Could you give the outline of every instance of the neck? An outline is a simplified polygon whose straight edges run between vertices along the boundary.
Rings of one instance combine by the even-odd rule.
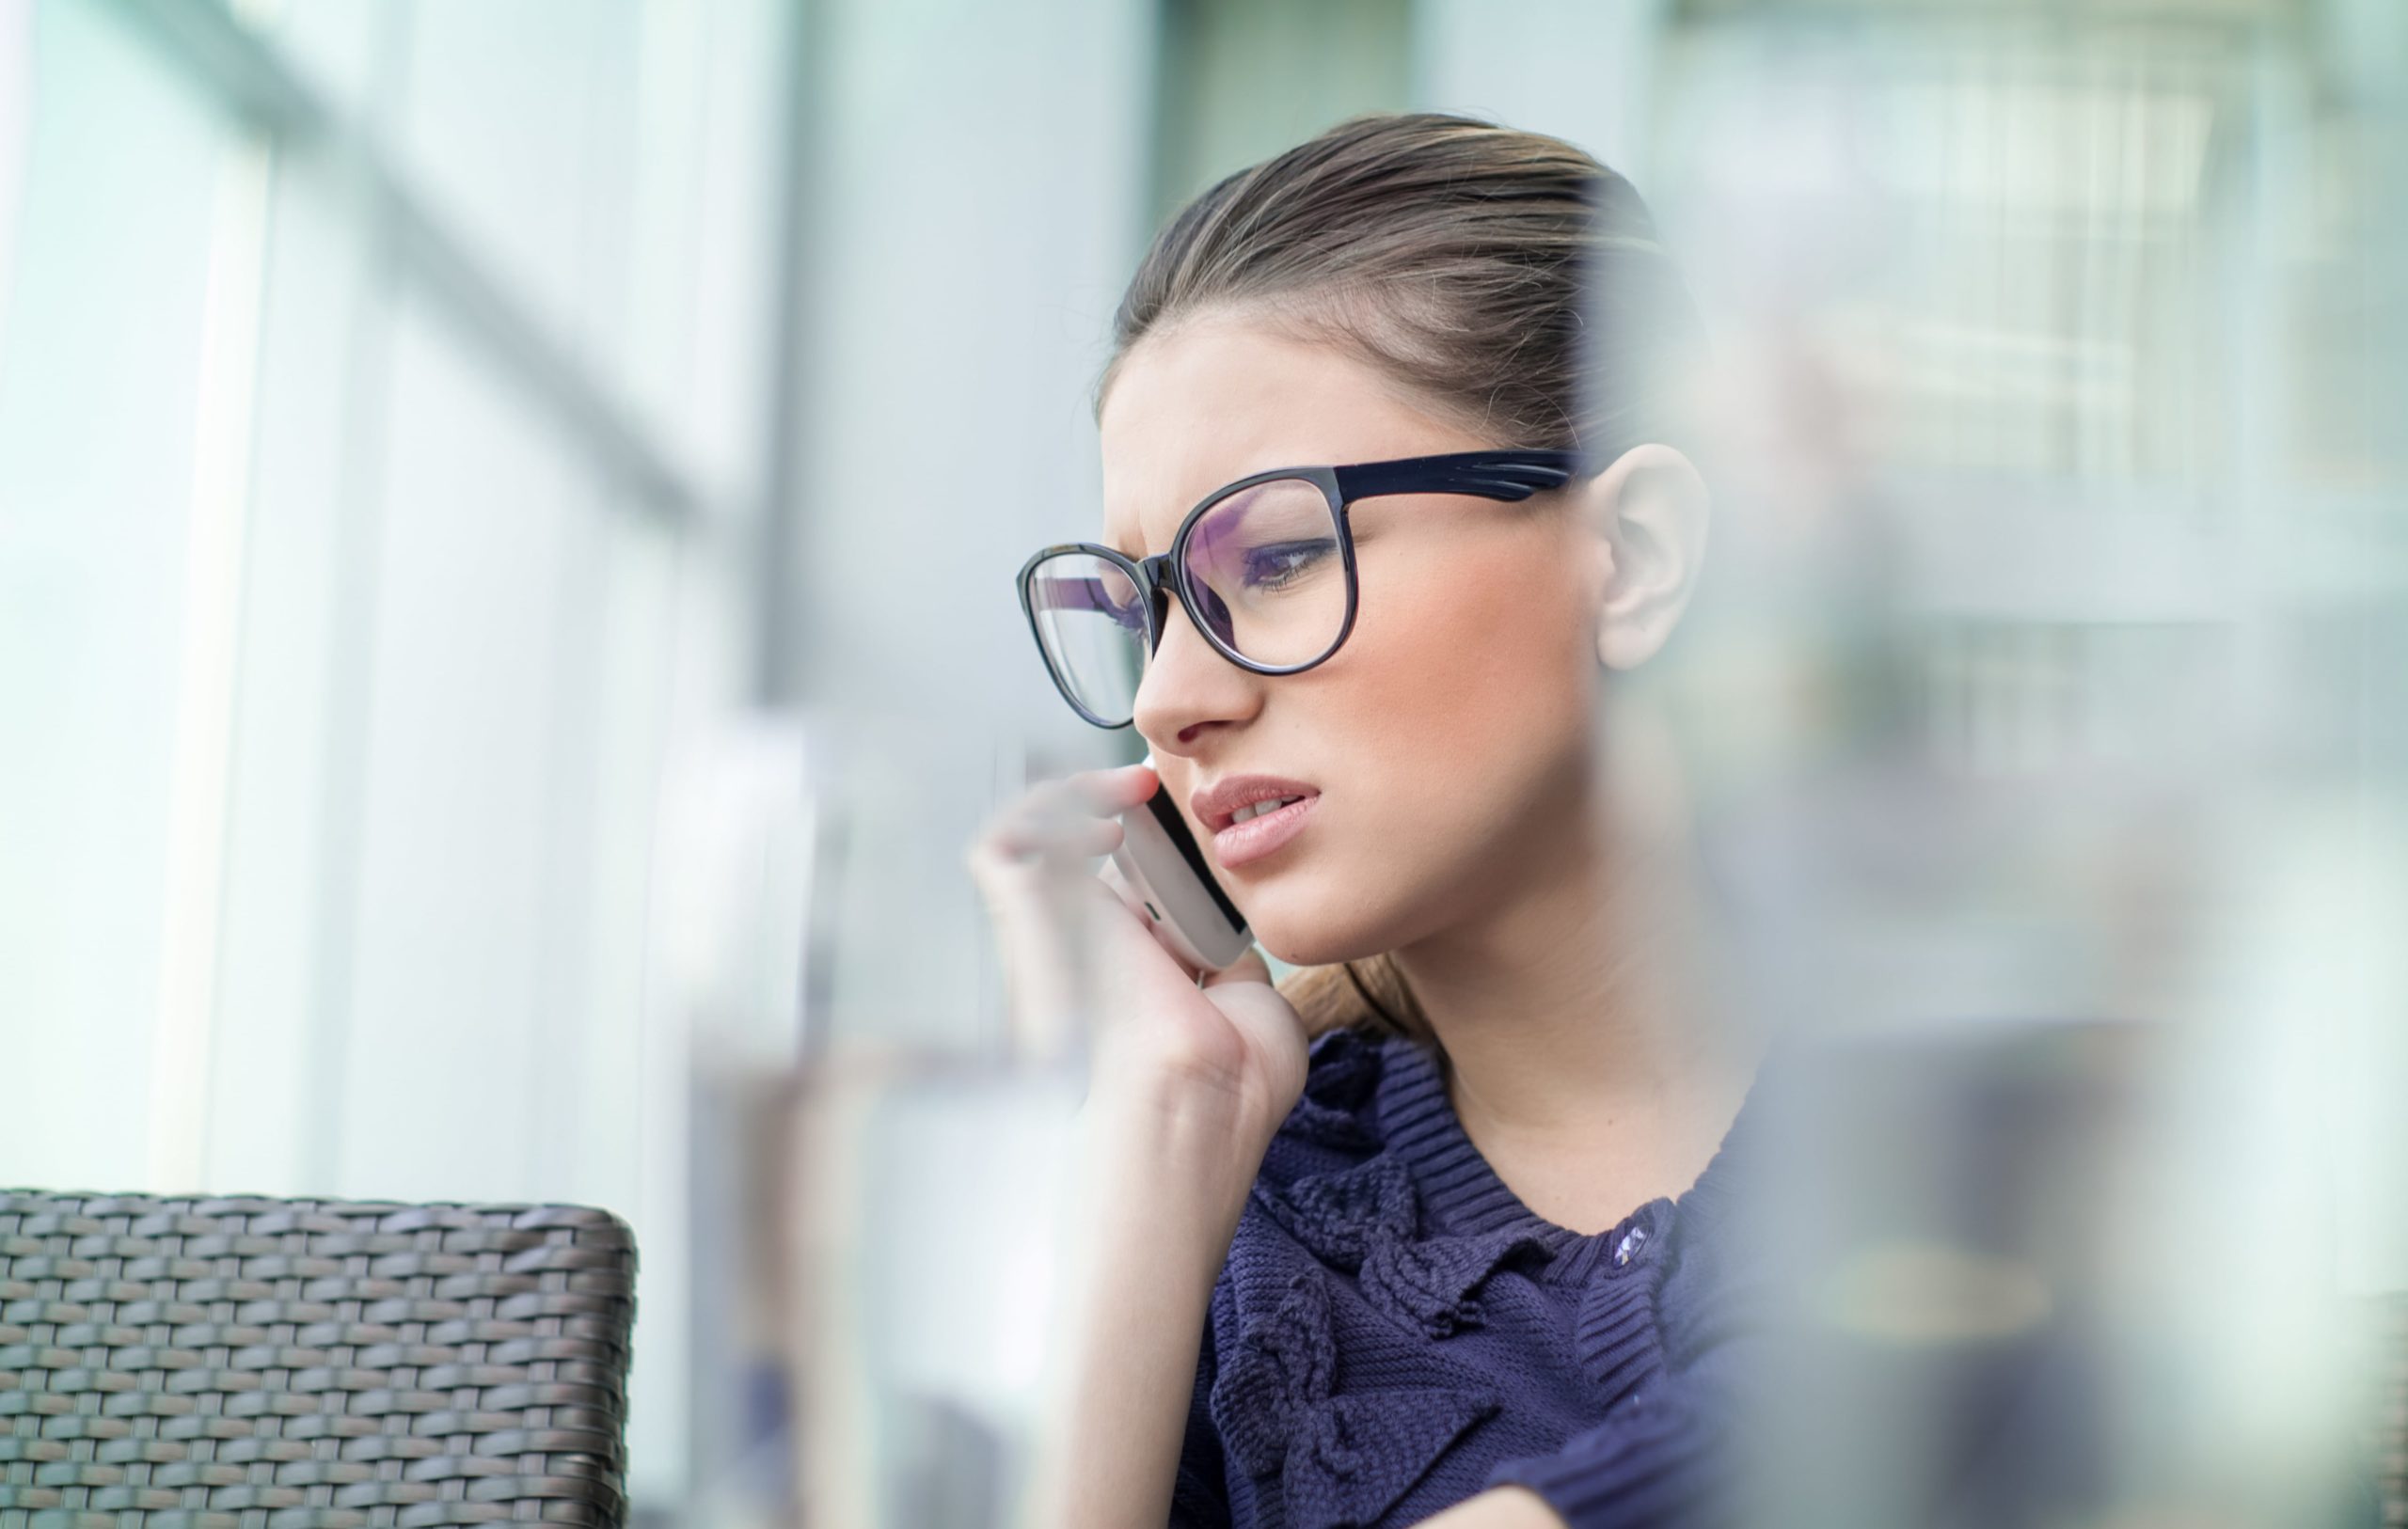
[[[1576,784],[1575,831],[1553,831],[1517,860],[1521,874],[1510,892],[1485,901],[1479,916],[1394,953],[1443,1050],[1452,1101],[1468,1135],[1493,1154],[1610,1153],[1615,1160],[1653,1162],[1674,1189],[1683,1188],[1720,1141],[1763,1053],[1764,1040],[1717,991],[1707,953],[1713,921],[1684,810],[1611,812],[1592,783]]]

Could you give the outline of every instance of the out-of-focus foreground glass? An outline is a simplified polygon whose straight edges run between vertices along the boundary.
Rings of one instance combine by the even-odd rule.
[[[1830,1047],[1766,1191],[1786,1344],[1764,1383],[1765,1521],[2370,1522],[2369,1481],[2400,1511],[2408,1224],[2408,322],[2395,248],[2408,220],[2408,11],[2376,3],[1798,8],[1730,2],[1679,8],[1652,39],[1650,131],[1638,174],[1716,323],[1715,546],[1682,663],[1665,676],[1751,992]]]

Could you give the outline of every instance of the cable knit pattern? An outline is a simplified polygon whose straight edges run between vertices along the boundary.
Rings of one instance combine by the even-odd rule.
[[[1442,1338],[1481,1320],[1472,1292],[1501,1264],[1531,1253],[1540,1262],[1550,1253],[1546,1240],[1525,1229],[1508,1228],[1475,1237],[1420,1237],[1418,1196],[1402,1160],[1384,1154],[1348,1170],[1307,1179],[1288,1190],[1267,1186],[1257,1190],[1263,1205],[1298,1241],[1333,1268],[1358,1274],[1364,1294],[1431,1338]]]
[[[1325,1034],[1314,1048],[1307,1083],[1281,1133],[1286,1137],[1343,1150],[1377,1148],[1378,1141],[1365,1119],[1365,1108],[1371,1103],[1384,1070],[1382,1051],[1354,1031]],[[1350,1041],[1334,1043],[1335,1034],[1350,1035]]]
[[[1698,1235],[1716,1222],[1740,1125],[1691,1190],[1641,1205],[1613,1227],[1590,1236],[1544,1221],[1504,1187],[1461,1130],[1434,1056],[1408,1041],[1341,1029],[1315,1039],[1304,1094],[1269,1151],[1215,1287],[1174,1501],[1173,1525],[1237,1529],[1368,1529],[1416,1522],[1488,1486],[1511,1480],[1539,1493],[1576,1529],[1679,1523],[1702,1503],[1720,1408],[1687,1367],[1703,1352],[1694,1336],[1726,1325],[1712,1311],[1723,1284],[1719,1261]]]
[[[1336,1354],[1326,1278],[1308,1269],[1292,1276],[1286,1296],[1267,1318],[1248,1328],[1238,1355],[1212,1394],[1212,1411],[1233,1458],[1252,1477],[1277,1476],[1290,1523],[1354,1529],[1375,1522],[1443,1449],[1467,1427],[1497,1410],[1500,1398],[1482,1389],[1434,1387],[1390,1388],[1334,1396]]]

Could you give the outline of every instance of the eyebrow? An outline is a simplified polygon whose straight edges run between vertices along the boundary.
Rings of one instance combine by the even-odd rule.
[[[1268,490],[1269,484],[1259,484],[1220,502],[1220,508],[1234,509],[1241,516]],[[1118,540],[1111,540],[1103,544],[1133,560],[1141,560],[1146,554],[1141,551],[1132,551]]]

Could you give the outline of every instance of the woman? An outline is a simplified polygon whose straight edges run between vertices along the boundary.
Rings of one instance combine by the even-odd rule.
[[[1034,1521],[1055,1525],[1597,1525],[1656,1521],[1697,1505],[1721,1406],[1711,1362],[1713,1266],[1702,1244],[1764,1043],[1716,1001],[1674,774],[1622,708],[1601,722],[1602,693],[1661,649],[1687,605],[1705,540],[1707,492],[1673,430],[1666,400],[1696,333],[1684,294],[1629,184],[1566,143],[1454,116],[1364,117],[1220,182],[1160,234],[1122,302],[1099,397],[1106,544],[1129,560],[1178,551],[1187,589],[1150,599],[1119,560],[1086,554],[1080,588],[1120,590],[1086,611],[1134,643],[1127,691],[1068,637],[1046,654],[1065,695],[1094,723],[1133,723],[1155,761],[1042,785],[990,824],[969,857],[1002,938],[1022,1021],[1109,1013],[1093,1036],[1074,1335]],[[1302,969],[1275,990],[1259,954],[1196,980],[1091,867],[1120,842],[1116,813],[1168,791],[1262,947]]]

